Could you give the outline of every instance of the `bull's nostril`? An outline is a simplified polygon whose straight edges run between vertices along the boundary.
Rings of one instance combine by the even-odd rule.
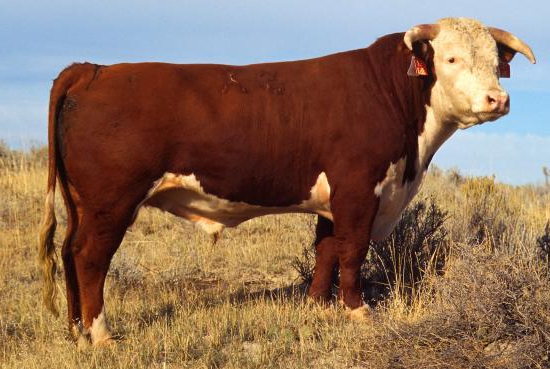
[[[496,103],[496,99],[489,95],[487,95],[487,102],[492,105],[495,103]]]

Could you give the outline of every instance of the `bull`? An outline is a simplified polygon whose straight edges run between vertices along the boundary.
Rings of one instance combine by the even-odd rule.
[[[62,71],[52,86],[49,109],[49,170],[44,215],[41,228],[39,252],[43,268],[45,306],[56,313],[54,238],[55,227],[54,192],[58,180],[68,216],[66,233],[62,248],[69,326],[75,336],[99,345],[112,340],[104,308],[103,288],[110,261],[141,207],[153,206],[190,221],[212,234],[262,215],[297,212],[317,214],[315,271],[308,295],[319,302],[331,299],[331,282],[336,266],[340,276],[339,297],[355,316],[366,313],[361,293],[359,272],[367,254],[369,240],[381,240],[390,234],[405,207],[417,192],[434,153],[455,131],[496,119],[508,113],[510,100],[499,81],[517,51],[535,63],[535,58],[529,46],[507,31],[488,27],[473,19],[447,18],[434,23],[416,26],[403,33],[385,35],[368,47],[307,60],[239,66],[208,64],[125,63],[107,66],[87,63],[72,65]]]

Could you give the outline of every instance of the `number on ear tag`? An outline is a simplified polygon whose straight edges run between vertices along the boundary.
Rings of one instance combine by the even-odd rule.
[[[411,63],[407,72],[408,77],[409,76],[415,77],[422,76],[427,76],[428,74],[428,69],[425,62],[421,59],[416,57],[413,55],[411,59]]]

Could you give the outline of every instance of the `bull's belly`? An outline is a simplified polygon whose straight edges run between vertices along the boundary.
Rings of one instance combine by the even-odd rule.
[[[293,213],[315,213],[332,220],[332,215],[330,211],[330,187],[323,171],[310,191],[310,197],[295,205],[284,207],[264,207],[243,202],[233,202],[205,192],[195,175],[179,175],[171,173],[167,173],[156,182],[141,205],[153,206],[169,212],[185,219],[195,224],[207,232],[213,234],[218,233],[225,227],[233,227],[243,222],[256,217],[270,214]]]
[[[266,207],[240,202],[233,202],[205,192],[195,175],[182,175],[167,173],[156,182],[140,205],[153,206],[183,218],[195,224],[207,232],[212,234],[219,233],[224,227],[233,227],[247,220],[264,215],[288,213],[309,213],[318,214],[332,220],[333,218],[330,207],[330,187],[326,175],[322,171],[310,192],[310,197],[295,205],[284,207]],[[401,216],[402,212],[417,192],[424,174],[419,173],[413,182],[402,183],[403,174],[405,166],[405,158],[395,164],[391,164],[387,172],[386,178],[376,186],[375,195],[380,197],[380,204],[372,226],[371,235],[372,240],[382,240],[390,235]]]

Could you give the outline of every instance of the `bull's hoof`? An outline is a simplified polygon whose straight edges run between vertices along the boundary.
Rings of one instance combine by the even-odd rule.
[[[76,342],[76,344],[78,351],[85,351],[89,349],[92,346],[91,343],[89,336],[83,335],[85,334],[81,334],[77,337]]]
[[[350,320],[358,322],[367,322],[372,321],[372,312],[369,306],[365,304],[355,309],[347,309],[346,311],[346,315]]]
[[[71,333],[74,340],[79,351],[83,351],[88,349],[92,347],[104,347],[112,345],[119,339],[122,338],[119,336],[112,336],[109,330],[105,329],[100,331],[101,334],[98,334],[92,330],[84,328],[80,325],[74,325],[71,329]]]
[[[85,351],[91,348],[98,348],[107,347],[115,344],[117,340],[116,338],[111,336],[102,338],[101,340],[97,340],[92,342],[90,335],[82,334],[76,340],[77,349],[80,351]]]
[[[105,347],[110,346],[116,344],[116,340],[114,337],[110,336],[109,337],[101,338],[103,339],[93,342],[92,345],[94,347]]]

